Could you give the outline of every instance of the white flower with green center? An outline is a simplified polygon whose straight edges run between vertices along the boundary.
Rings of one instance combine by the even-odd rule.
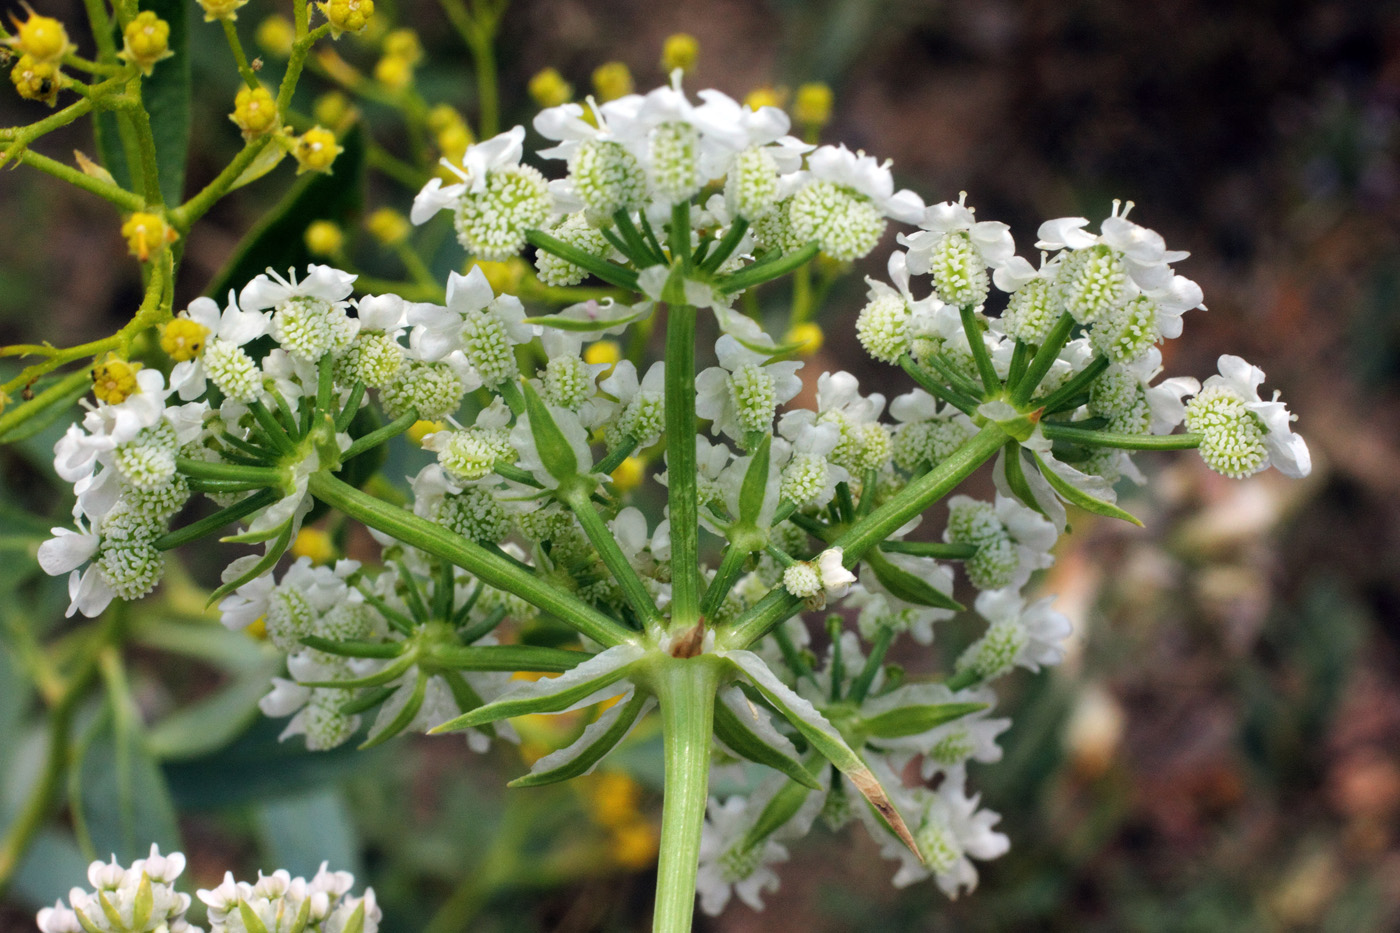
[[[803,186],[795,192],[789,211],[794,234],[800,242],[817,241],[826,254],[841,260],[857,260],[874,249],[884,231],[887,218],[910,224],[918,223],[926,209],[918,195],[906,189],[895,192],[888,161],[881,163],[863,152],[853,152],[842,146],[821,146],[807,156],[807,169],[800,177]]]
[[[514,354],[515,346],[530,340],[533,334],[519,299],[509,295],[495,296],[480,267],[474,266],[466,277],[453,272],[449,277],[445,306],[415,305],[409,309],[408,318],[413,327],[410,337],[410,353],[429,362],[460,360],[459,375],[467,392],[483,385],[493,387],[519,373]]]
[[[1300,479],[1311,471],[1310,454],[1304,439],[1292,433],[1290,424],[1296,418],[1279,399],[1277,391],[1270,401],[1261,400],[1257,391],[1265,378],[1264,372],[1237,356],[1223,355],[1218,360],[1219,374],[1209,377],[1196,397],[1186,404],[1185,419],[1187,430],[1203,434],[1200,452],[1207,465],[1224,475],[1239,478],[1273,466],[1286,476]]]
[[[170,377],[170,387],[186,402],[204,395],[207,380],[213,376],[212,369],[217,369],[222,377],[219,381],[226,384],[246,402],[256,396],[249,388],[256,373],[256,364],[240,348],[266,333],[270,326],[269,315],[260,310],[241,310],[231,289],[226,307],[221,311],[213,298],[198,297],[166,327],[166,335],[176,328],[184,334]]]
[[[324,265],[310,265],[305,277],[298,281],[294,270],[289,270],[288,278],[284,279],[271,269],[251,281],[239,294],[238,306],[245,313],[273,309],[271,333],[287,353],[299,359],[314,362],[327,353],[343,349],[353,340],[359,324],[345,313],[356,276]]]
[[[919,220],[920,232],[900,236],[899,241],[908,248],[908,263],[911,273],[930,274],[941,300],[951,305],[976,308],[982,305],[988,293],[989,270],[1000,270],[1014,258],[1014,243],[1006,224],[992,221],[976,222],[972,208],[965,206],[965,194],[959,202],[945,202],[929,206]]]
[[[895,465],[906,472],[915,473],[925,466],[937,466],[977,432],[975,424],[967,415],[950,405],[940,406],[936,399],[921,389],[915,389],[891,400],[890,413],[898,424],[893,435],[892,457]]]
[[[452,210],[459,240],[464,248],[485,260],[503,260],[519,253],[525,244],[527,232],[543,225],[551,210],[551,199],[546,181],[537,169],[520,163],[525,132],[523,127],[517,126],[490,139],[467,147],[460,167],[445,159],[441,163],[462,181],[444,187],[440,178],[432,178],[415,198],[409,219],[419,226],[441,210]]]
[[[1052,609],[1053,597],[1046,597],[1028,606],[1015,589],[983,591],[977,598],[976,609],[990,624],[982,638],[970,645],[958,659],[957,671],[971,671],[983,682],[1002,676],[1018,666],[1034,671],[1060,663],[1064,656],[1064,642],[1072,632],[1072,625],[1066,617]]]
[[[882,855],[900,861],[900,867],[893,880],[894,886],[902,888],[932,876],[947,896],[954,899],[963,893],[971,893],[977,886],[978,874],[970,859],[982,861],[998,858],[1009,850],[1010,842],[1005,835],[992,829],[1001,819],[994,811],[979,809],[980,795],[968,796],[962,775],[950,774],[935,792],[919,787],[907,792],[912,811],[918,815],[914,836],[922,862],[886,832]]]
[[[200,928],[191,926],[184,916],[192,901],[190,896],[176,891],[174,885],[186,866],[185,856],[177,851],[163,857],[154,843],[147,858],[134,860],[129,867],[124,868],[114,859],[108,863],[97,861],[90,864],[87,877],[93,891],[74,886],[69,893],[70,908],[57,901],[54,907],[41,909],[36,918],[38,928],[44,933],[82,933],[87,930],[102,933],[145,933],[150,930],[165,933],[200,933]]]
[[[576,212],[565,216],[549,227],[547,232],[567,245],[600,259],[610,258],[615,251],[603,233],[589,221],[584,212]],[[538,250],[534,263],[540,279],[547,285],[559,287],[577,285],[590,275],[585,269],[546,250]]]
[[[742,443],[748,432],[770,432],[777,407],[793,398],[801,389],[801,379],[795,374],[802,364],[796,361],[769,362],[768,356],[745,347],[731,335],[725,334],[715,344],[719,365],[702,371],[696,378],[696,416],[712,421],[711,431],[716,434],[723,433]]]
[[[834,424],[812,424],[804,419],[794,420],[790,411],[779,420],[780,437],[774,438],[772,452],[773,462],[782,464],[779,497],[799,507],[824,507],[834,498],[837,484],[850,480],[850,474],[842,467],[830,462],[831,455],[841,440],[841,431]]]
[[[617,415],[607,426],[606,438],[610,446],[616,445],[626,436],[635,440],[639,449],[647,448],[659,440],[664,430],[664,361],[653,362],[639,382],[636,367],[631,361],[623,360],[616,364],[611,374],[599,383],[602,390],[615,398],[617,403]]]
[[[712,916],[720,914],[734,895],[754,910],[763,910],[763,894],[777,889],[780,879],[768,865],[788,860],[787,850],[770,836],[753,846],[746,845],[746,836],[758,814],[743,797],[733,796],[722,802],[715,798],[710,799],[700,847],[696,887],[702,911]]]

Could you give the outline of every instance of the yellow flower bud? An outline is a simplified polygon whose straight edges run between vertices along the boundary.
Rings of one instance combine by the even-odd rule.
[[[329,173],[336,156],[344,149],[337,144],[334,133],[320,126],[315,126],[298,138],[292,153],[298,164],[297,175],[307,171],[313,171]]]
[[[55,62],[39,61],[26,54],[21,56],[11,72],[11,80],[20,96],[25,99],[41,101],[53,107],[58,93],[66,84],[66,79],[59,70],[59,66]]]
[[[209,329],[196,321],[186,318],[175,318],[161,327],[159,343],[161,347],[175,362],[184,362],[197,358],[204,349]]]
[[[257,28],[255,35],[256,45],[266,53],[281,58],[287,58],[291,55],[295,39],[295,29],[293,24],[287,17],[275,13],[263,19]]]
[[[634,871],[640,871],[649,867],[655,862],[659,849],[660,838],[656,826],[640,818],[611,829],[609,852],[615,862],[622,868]]]
[[[801,356],[812,356],[820,350],[824,343],[824,333],[818,324],[807,322],[796,326],[790,329],[785,338],[786,343],[801,345],[798,351]]]
[[[464,117],[450,104],[442,103],[432,107],[428,112],[425,119],[426,126],[433,134],[440,134],[451,127],[465,124]]]
[[[623,460],[611,475],[617,492],[624,493],[636,488],[645,480],[645,462],[636,457],[630,456]]]
[[[330,535],[322,529],[303,527],[297,534],[290,550],[295,558],[308,557],[313,564],[328,564],[336,558],[336,550]]]
[[[29,17],[23,23],[11,16],[12,21],[17,28],[17,34],[8,40],[9,44],[19,49],[23,56],[28,56],[36,62],[57,62],[72,49],[63,24],[58,20],[37,14],[29,9]]]
[[[336,36],[343,32],[358,33],[365,29],[374,12],[374,0],[328,0],[319,6],[332,27],[332,34]]]
[[[797,91],[793,109],[793,115],[798,124],[810,128],[820,128],[829,122],[833,104],[833,96],[831,88],[823,82],[812,82],[800,86]]]
[[[279,125],[279,117],[276,102],[271,93],[264,87],[250,88],[245,86],[240,88],[235,97],[235,108],[229,119],[239,127],[245,140],[251,140],[262,136],[274,130]]]
[[[212,22],[218,20],[227,20],[231,22],[237,19],[236,11],[246,4],[249,0],[198,0],[199,5],[205,10],[205,22]]]
[[[505,261],[493,261],[475,260],[471,264],[481,270],[495,294],[516,294],[526,269],[524,261],[517,256]]]
[[[142,11],[126,27],[124,31],[124,48],[119,57],[136,64],[145,75],[150,75],[156,62],[173,55],[168,46],[170,25],[150,11]]]
[[[396,56],[389,55],[382,58],[375,65],[373,75],[376,80],[392,90],[401,91],[409,87],[412,83],[414,74],[412,63],[406,59]]]
[[[243,629],[244,634],[251,639],[264,642],[267,638],[266,621],[265,616],[260,616]]]
[[[178,233],[166,224],[164,218],[159,215],[145,212],[136,212],[129,216],[120,229],[121,235],[126,239],[130,253],[144,263],[152,254],[178,239]]]
[[[313,102],[312,113],[315,120],[318,124],[333,128],[339,128],[345,125],[353,113],[353,106],[349,98],[344,94],[338,91],[330,91],[317,97]]]
[[[744,99],[744,104],[750,109],[756,111],[762,107],[767,106],[782,108],[787,92],[768,86],[764,86],[750,91]]]
[[[438,421],[418,420],[407,430],[406,435],[410,441],[416,445],[421,446],[424,438],[428,435],[447,429],[446,423]]]
[[[625,63],[618,61],[611,61],[597,67],[592,74],[592,81],[599,101],[606,102],[623,97],[631,93],[634,87],[633,80],[629,70]]]
[[[638,808],[642,793],[640,785],[628,775],[620,772],[607,772],[599,775],[593,785],[590,815],[598,824],[609,828],[622,826],[635,822],[639,815]]]
[[[616,341],[608,340],[599,340],[590,344],[584,349],[583,356],[585,363],[592,365],[603,364],[614,365],[622,359],[622,353],[620,345]]]
[[[316,256],[326,258],[335,256],[341,252],[344,244],[344,235],[340,227],[331,221],[323,220],[318,220],[308,226],[304,235],[304,242],[309,252]]]
[[[668,74],[678,69],[687,74],[693,71],[698,60],[699,48],[698,41],[691,35],[684,33],[678,33],[667,37],[664,41],[661,62],[663,70]]]
[[[447,127],[436,135],[436,145],[442,156],[454,163],[460,163],[467,149],[473,142],[473,136],[469,128],[464,124],[456,124]],[[446,173],[442,177],[460,182],[460,178],[448,171],[445,167],[439,166],[440,173]]]
[[[93,368],[92,372],[94,397],[108,404],[119,404],[140,389],[135,376],[142,367],[141,363],[132,363],[110,354],[105,360]]]
[[[404,60],[410,65],[415,65],[423,58],[423,49],[416,32],[409,28],[400,28],[391,31],[386,35],[383,44],[383,54],[388,57],[396,57]]]
[[[366,229],[385,246],[393,246],[406,240],[411,229],[408,219],[397,211],[387,207],[374,211],[365,222]]]
[[[529,81],[527,87],[528,93],[537,105],[543,108],[554,107],[569,101],[573,95],[573,88],[554,67],[550,67],[537,72]]]

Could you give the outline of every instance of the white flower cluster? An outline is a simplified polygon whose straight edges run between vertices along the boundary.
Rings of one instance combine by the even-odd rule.
[[[208,907],[209,933],[375,933],[383,916],[371,888],[360,897],[349,896],[355,878],[348,872],[330,872],[324,863],[310,882],[280,869],[269,875],[260,874],[256,883],[238,882],[227,872],[222,884],[211,890],[199,890],[196,895]],[[94,890],[71,889],[68,908],[60,902],[38,912],[37,922],[40,933],[203,933],[203,928],[190,925],[185,916],[192,903],[191,896],[174,891],[174,883],[186,866],[185,856],[177,851],[163,857],[153,844],[150,855],[124,868],[115,861],[91,863],[87,879]]]

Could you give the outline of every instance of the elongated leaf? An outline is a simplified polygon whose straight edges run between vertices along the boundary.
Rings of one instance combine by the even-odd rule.
[[[820,784],[815,788],[810,788],[800,783],[789,781],[782,786],[768,801],[753,825],[744,837],[745,851],[752,849],[787,823],[795,816],[810,795],[812,789],[820,790]]]
[[[243,733],[259,715],[258,700],[268,692],[268,683],[276,668],[270,664],[261,673],[238,680],[210,696],[179,709],[151,727],[147,735],[147,746],[151,754],[161,760],[193,758],[216,751]]]
[[[339,142],[343,149],[334,162],[332,174],[309,173],[301,178],[283,199],[238,245],[231,260],[211,282],[205,293],[221,301],[230,289],[238,289],[269,267],[282,270],[292,267],[301,268],[314,259],[304,245],[304,230],[314,221],[324,219],[346,224],[363,205],[365,145],[363,130],[356,125]]]
[[[523,683],[511,692],[494,701],[429,730],[433,734],[458,730],[530,713],[558,713],[585,706],[622,693],[621,689],[608,690],[630,672],[631,665],[645,655],[643,649],[634,645],[620,645],[607,650],[559,677]]]
[[[1072,483],[1044,461],[1040,454],[1032,452],[1041,473],[1054,490],[1067,501],[1087,511],[1107,517],[1121,519],[1143,528],[1143,523],[1133,515],[1111,503],[1091,495]],[[1060,464],[1061,469],[1066,470],[1072,469]]]
[[[770,454],[772,436],[765,433],[761,442],[750,460],[741,485],[739,504],[739,521],[746,525],[758,523],[768,488],[771,458]]]
[[[907,602],[960,612],[965,608],[954,599],[923,579],[897,566],[878,550],[870,550],[862,557],[869,565],[880,583],[893,595]]]
[[[766,714],[760,713],[757,718],[747,709],[735,709],[739,704],[747,708],[747,701],[739,691],[731,689],[723,691],[715,707],[714,729],[716,738],[736,755],[778,771],[804,787],[816,790],[821,788],[820,782],[801,764],[791,743],[766,722]],[[770,736],[760,732],[765,725]],[[781,743],[772,741],[775,736]]]
[[[566,331],[585,333],[608,330],[633,323],[650,315],[652,309],[648,305],[644,310],[630,315],[610,318],[602,317],[592,320],[560,314],[538,316],[524,318],[525,323],[543,326]]]
[[[580,466],[572,446],[556,422],[552,413],[528,380],[522,384],[530,429],[536,445],[541,463],[553,478],[561,483],[577,475]]]
[[[593,657],[586,652],[521,645],[503,645],[471,646],[444,646],[433,648],[432,657],[437,664],[459,670],[496,671],[563,672],[571,670]]]
[[[606,711],[594,722],[589,725],[575,742],[539,759],[527,774],[508,783],[513,788],[540,786],[589,774],[604,757],[626,738],[639,718],[651,702],[651,697],[639,694],[634,691]]]
[[[864,720],[863,727],[871,736],[881,738],[895,738],[919,734],[967,715],[987,708],[987,704],[971,702],[951,702],[947,703],[903,707],[879,714]]]
[[[391,709],[392,697],[382,708],[369,737],[358,747],[362,750],[375,747],[407,728],[414,719],[423,705],[430,676],[420,670],[415,680],[413,689],[393,717],[381,726],[380,722]],[[405,690],[401,686],[396,693],[401,693]]]
[[[724,653],[775,708],[806,738],[813,748],[846,775],[904,843],[923,861],[909,828],[875,775],[856,751],[851,748],[837,730],[807,701],[782,682],[757,655],[745,650],[735,650]]]
[[[146,747],[139,727],[116,729],[109,723],[91,744],[81,764],[81,808],[95,851],[105,854],[114,853],[123,863],[147,855],[153,841],[165,852],[181,849],[174,806],[161,769]]]

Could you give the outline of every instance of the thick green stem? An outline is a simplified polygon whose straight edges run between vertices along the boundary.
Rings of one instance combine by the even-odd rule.
[[[557,617],[577,631],[607,646],[634,642],[637,635],[612,618],[507,559],[414,514],[406,509],[392,505],[358,489],[327,473],[316,473],[309,480],[309,490],[315,497],[357,521],[389,534],[398,540],[462,567],[489,585],[514,594]]]
[[[975,315],[974,309],[970,306],[961,306],[960,311],[960,318],[975,362],[987,396],[993,395],[1002,387],[982,336],[982,328]]]
[[[672,550],[672,628],[677,631],[691,628],[699,619],[700,579],[698,545],[698,503],[696,447],[697,425],[695,406],[695,308],[679,304],[670,306],[667,318],[664,401],[667,457],[668,497]]]
[[[660,705],[665,751],[665,780],[658,878],[653,928],[654,933],[688,933],[692,926],[700,843],[707,801],[715,698],[721,672],[717,657],[703,655],[693,659],[670,659],[658,670],[656,687]]]
[[[783,276],[797,269],[815,257],[820,251],[820,245],[813,242],[791,252],[783,254],[771,260],[767,259],[746,267],[717,280],[715,284],[722,293],[729,294],[752,287]]]
[[[1167,435],[1146,435],[1119,433],[1091,430],[1042,422],[1043,433],[1049,439],[1067,441],[1088,446],[1135,450],[1159,450],[1194,449],[1200,446],[1202,435],[1195,433],[1187,433]]]
[[[585,489],[576,487],[575,491],[563,497],[565,504],[573,511],[590,542],[594,545],[605,565],[618,585],[627,604],[649,630],[657,631],[663,622],[653,599],[594,505]]]
[[[1074,327],[1074,318],[1066,311],[1057,321],[1032,360],[1025,375],[1013,390],[1012,404],[1019,408],[1028,403],[1044,377],[1057,358]]]
[[[637,273],[631,270],[572,246],[540,230],[530,230],[527,235],[527,240],[538,249],[542,249],[578,266],[601,280],[613,285],[635,291],[638,287]]]

